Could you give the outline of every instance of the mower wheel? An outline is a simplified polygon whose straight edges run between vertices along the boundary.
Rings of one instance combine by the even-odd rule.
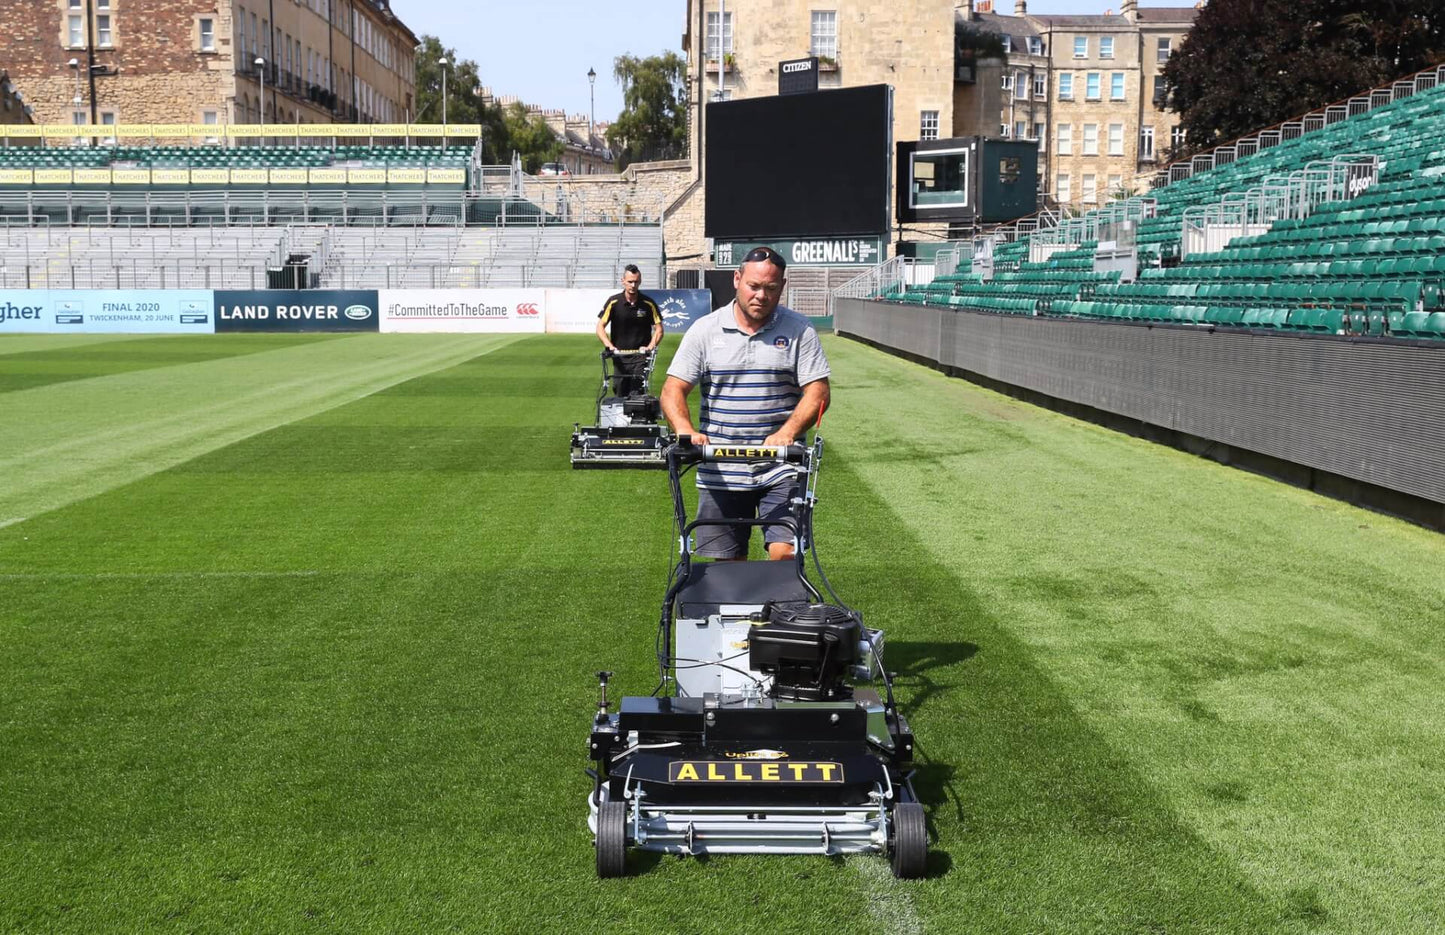
[[[893,827],[891,857],[891,864],[894,876],[900,879],[908,879],[922,877],[925,871],[928,841],[924,808],[916,802],[904,802],[896,805],[893,810]]]
[[[602,803],[597,814],[597,828],[595,841],[597,874],[601,878],[613,878],[625,876],[626,870],[626,827],[628,810],[625,802],[609,801]]]

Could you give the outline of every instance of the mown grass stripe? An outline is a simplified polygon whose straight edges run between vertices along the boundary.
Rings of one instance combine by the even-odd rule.
[[[0,496],[0,514],[35,514],[125,483],[248,436],[355,399],[426,372],[505,346],[513,337],[442,335],[393,336],[372,335],[335,339],[256,354],[108,376],[21,391],[8,395],[6,420],[0,424],[0,467],[8,481]],[[224,347],[226,336],[212,337]]]
[[[5,334],[0,336],[0,356],[15,354],[24,354],[57,349],[72,349],[88,345],[111,344],[146,339],[155,336],[139,334]]]
[[[86,343],[11,353],[0,357],[0,394],[57,383],[100,378],[110,375],[254,354],[299,345],[337,339],[336,335],[312,334],[245,334],[227,336],[219,340],[213,335],[144,336],[137,340],[121,342]]]
[[[1445,768],[1401,751],[1445,746],[1445,722],[1433,701],[1444,690],[1445,576],[1415,574],[1417,569],[1445,567],[1445,540],[1430,531],[1028,406],[859,346],[838,342],[829,346],[840,379],[830,417],[835,436],[850,439],[846,461],[877,496],[892,505],[921,551],[950,571],[1061,691],[1101,744],[1113,749],[1179,824],[1247,873],[1248,885],[1281,911],[1279,926],[1312,925],[1328,920],[1346,929],[1390,930],[1407,918],[1441,924],[1442,885],[1420,885],[1418,867],[1440,861],[1420,846],[1421,804],[1437,800]]]

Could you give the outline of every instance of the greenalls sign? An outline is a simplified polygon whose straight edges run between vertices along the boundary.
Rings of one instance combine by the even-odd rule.
[[[714,260],[718,268],[737,266],[751,249],[762,246],[770,247],[785,258],[790,266],[875,266],[885,259],[882,238],[815,238],[792,240],[719,242],[715,245]]]

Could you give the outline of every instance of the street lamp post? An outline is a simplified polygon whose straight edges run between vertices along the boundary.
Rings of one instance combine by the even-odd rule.
[[[260,99],[259,103],[260,117],[260,125],[264,128],[266,122],[265,107],[266,102],[265,89],[265,59],[261,57],[257,57],[254,62],[258,69],[260,84]],[[260,146],[264,149],[264,132],[260,139]]]
[[[595,69],[590,67],[587,76],[589,79],[590,111],[589,109],[589,134],[588,143],[589,149],[592,145],[592,140],[595,133],[595,86],[596,74]]]
[[[445,152],[447,147],[447,125],[448,121],[447,114],[448,93],[447,92],[447,69],[450,63],[444,56],[437,61],[442,70],[443,118],[442,150]]]

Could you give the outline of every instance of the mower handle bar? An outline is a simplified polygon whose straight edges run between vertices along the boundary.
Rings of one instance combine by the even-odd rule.
[[[635,356],[652,354],[656,350],[649,350],[642,348],[636,349],[604,349],[601,353],[602,357]]]
[[[678,436],[677,447],[680,460],[686,463],[703,462],[779,462],[794,464],[805,464],[809,450],[806,446],[796,443],[784,446],[772,445],[718,445],[708,444],[700,446],[693,444],[691,435]]]

